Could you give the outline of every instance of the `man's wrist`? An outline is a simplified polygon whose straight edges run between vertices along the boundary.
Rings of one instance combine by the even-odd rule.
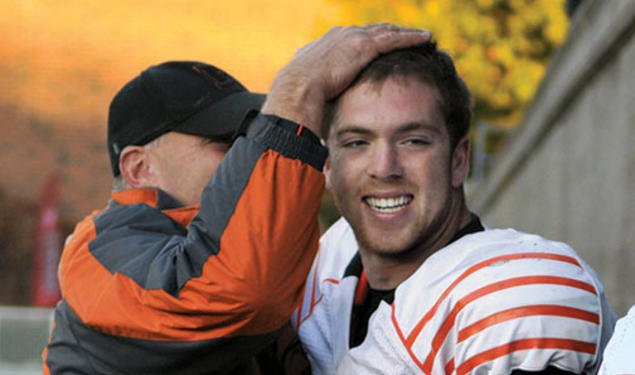
[[[254,120],[247,133],[247,137],[257,142],[262,144],[267,148],[274,150],[286,157],[299,160],[312,166],[321,172],[328,154],[328,150],[322,145],[318,136],[311,130],[288,119],[272,114],[266,114],[262,113]]]
[[[287,119],[303,126],[309,129],[318,136],[320,135],[322,118],[324,109],[325,101],[323,90],[319,89],[316,85],[310,82],[307,77],[293,72],[277,77],[273,84],[266,100],[262,108],[261,113],[275,115],[279,117]]]

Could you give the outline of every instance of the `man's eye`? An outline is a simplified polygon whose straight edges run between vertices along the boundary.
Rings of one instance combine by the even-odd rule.
[[[404,143],[408,145],[419,146],[426,146],[430,144],[430,141],[426,139],[416,138],[411,138],[404,140]]]
[[[351,141],[346,141],[342,143],[342,146],[346,148],[357,148],[363,146],[367,144],[367,142],[362,140],[349,140]]]

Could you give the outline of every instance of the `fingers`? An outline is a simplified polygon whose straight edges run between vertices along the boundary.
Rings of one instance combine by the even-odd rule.
[[[329,66],[330,78],[337,78],[331,82],[327,81],[329,90],[325,92],[325,98],[331,98],[339,94],[366,65],[379,55],[390,51],[429,42],[431,36],[429,31],[383,23],[379,24],[372,24],[359,27],[335,28],[330,30],[324,37],[324,42],[332,41],[328,44],[329,57],[322,59],[322,63]]]
[[[275,78],[262,111],[280,116],[303,124],[319,134],[323,109],[325,102],[335,97],[345,90],[359,72],[376,57],[383,53],[424,43],[430,40],[430,31],[382,23],[362,26],[334,27],[321,37],[297,50],[294,59],[281,70]]]
[[[404,48],[425,43],[429,41],[431,37],[430,31],[424,30],[418,30],[410,29],[408,30],[399,30],[392,32],[386,32],[381,34],[376,37],[378,51],[381,53],[385,53],[392,50]]]
[[[362,27],[370,38],[371,38],[378,53],[385,53],[393,50],[425,43],[429,41],[431,37],[430,32],[426,30],[404,27],[388,24],[371,24]]]
[[[387,23],[378,23],[374,24],[370,24],[364,25],[358,28],[365,30],[365,31],[370,34],[398,33],[409,32],[429,34],[427,30],[413,28],[401,26],[396,25]]]

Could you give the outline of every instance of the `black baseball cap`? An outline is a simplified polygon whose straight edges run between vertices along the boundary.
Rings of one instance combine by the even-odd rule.
[[[119,163],[120,153],[127,145],[143,145],[170,131],[174,131],[206,137],[222,137],[235,135],[240,129],[247,116],[252,112],[260,110],[266,95],[250,92],[237,80],[225,72],[211,65],[199,62],[172,61],[149,67],[125,85],[114,97],[109,107],[108,124],[108,147],[113,175],[120,176]]]

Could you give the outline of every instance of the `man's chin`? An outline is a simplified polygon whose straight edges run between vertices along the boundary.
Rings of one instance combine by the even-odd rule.
[[[384,236],[361,236],[358,240],[360,247],[368,251],[380,256],[393,257],[400,254],[408,252],[412,248],[415,241],[404,241],[403,237],[399,235],[390,235],[390,237]]]

